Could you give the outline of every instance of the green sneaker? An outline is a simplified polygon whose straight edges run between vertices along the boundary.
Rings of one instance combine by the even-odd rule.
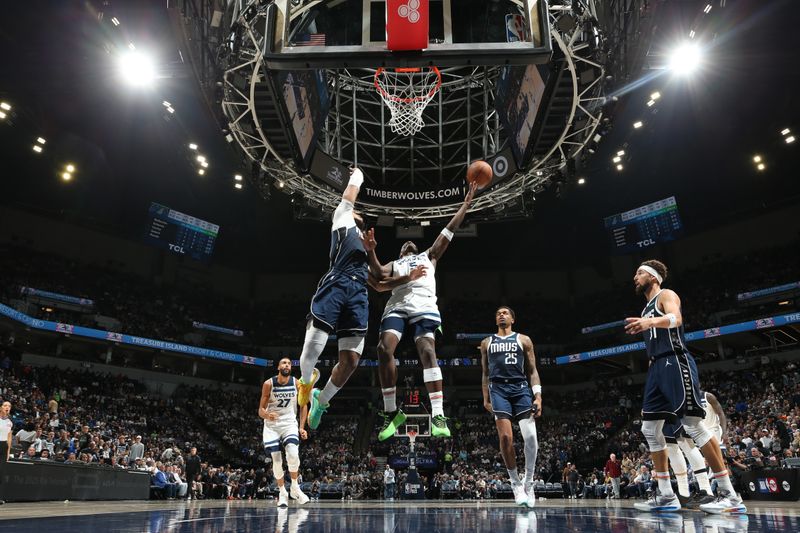
[[[447,418],[442,415],[437,415],[432,418],[431,431],[431,435],[434,437],[451,437],[451,432],[447,425]]]
[[[405,422],[407,417],[399,408],[392,417],[391,413],[382,412],[381,415],[384,419],[384,424],[378,435],[378,441],[384,441],[393,436],[401,425]]]
[[[329,404],[322,405],[318,398],[321,391],[318,389],[313,389],[311,395],[311,408],[308,417],[308,423],[310,428],[316,430],[320,423],[322,415],[327,411]]]

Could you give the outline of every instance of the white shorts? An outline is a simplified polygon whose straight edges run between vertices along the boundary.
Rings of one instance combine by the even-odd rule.
[[[263,443],[265,451],[268,453],[280,452],[281,445],[291,444],[291,443],[299,445],[299,427],[296,420],[290,420],[292,421],[264,422],[263,435]]]

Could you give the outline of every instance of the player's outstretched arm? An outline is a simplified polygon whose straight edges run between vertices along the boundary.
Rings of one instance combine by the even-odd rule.
[[[428,255],[432,262],[436,262],[443,254],[446,250],[453,236],[453,232],[459,228],[473,199],[478,185],[474,182],[470,184],[466,195],[464,201],[459,209],[447,225],[437,237],[433,244],[428,251]]]
[[[397,287],[408,283],[424,276],[427,271],[425,265],[418,265],[406,275],[390,277],[378,280],[370,275],[368,282],[371,287],[378,292],[385,292],[390,291]]]
[[[541,383],[536,362],[534,347],[532,341],[528,336],[522,335],[521,338],[526,360],[525,370],[534,396],[534,404],[536,408],[532,415],[536,417],[541,416],[542,408],[542,404]]]
[[[484,407],[489,413],[493,413],[489,392],[489,381],[488,360],[487,349],[488,351],[489,338],[485,338],[480,344],[482,371],[482,388]]]
[[[347,187],[343,193],[341,201],[333,213],[332,221],[334,230],[343,227],[347,228],[357,226],[353,214],[353,210],[360,188],[363,183],[363,174],[358,168],[354,168],[351,173]]]
[[[625,319],[626,324],[625,328],[625,332],[632,335],[637,334],[652,328],[659,328],[666,329],[678,327],[682,326],[682,318],[680,300],[677,294],[673,290],[665,289],[660,293],[658,302],[665,316],[649,318],[631,317]]]
[[[272,381],[267,379],[262,386],[262,392],[258,412],[259,417],[263,419],[273,421],[277,419],[277,413],[269,412],[267,408],[272,387]]]

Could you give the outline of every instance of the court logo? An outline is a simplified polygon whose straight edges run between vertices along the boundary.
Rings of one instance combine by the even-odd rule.
[[[782,483],[782,487],[786,492],[790,492],[791,488],[791,486],[789,482],[787,481],[783,481]]]
[[[407,18],[410,24],[416,24],[420,19],[420,11],[419,13],[420,1],[418,0],[408,0],[407,4],[403,4],[398,7],[398,15],[402,18]]]
[[[755,492],[756,487],[754,482],[750,482],[749,484],[749,488],[751,492]]]
[[[756,328],[759,329],[775,326],[773,318],[764,318],[766,319],[762,319],[756,320]]]
[[[508,159],[504,156],[500,154],[492,163],[492,169],[494,174],[497,178],[501,178],[505,177],[509,169],[509,164]]]
[[[771,493],[775,493],[779,492],[779,488],[778,487],[776,478],[767,478],[767,482],[769,490]]]

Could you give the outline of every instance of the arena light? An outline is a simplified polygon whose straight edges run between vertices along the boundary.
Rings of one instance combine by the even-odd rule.
[[[578,184],[581,185],[585,184],[586,182],[585,178],[579,178],[578,180]]]
[[[671,54],[668,67],[674,72],[681,75],[688,75],[697,69],[701,61],[701,54],[699,46],[694,43],[684,43],[676,48],[674,52]]]
[[[204,161],[200,163],[200,164],[202,168],[208,168],[209,165],[208,162]]]
[[[764,163],[760,163],[757,165],[757,169],[760,171],[766,170],[765,169],[766,167]]]
[[[643,122],[642,121],[638,121],[634,123],[633,126],[634,129],[638,129],[642,127],[643,126]]]
[[[203,175],[205,174],[205,169],[201,168],[199,169],[198,170],[198,174],[202,176]]]
[[[121,24],[119,20],[115,17],[114,16],[111,20],[114,26],[118,26]]]
[[[754,163],[759,163],[762,161],[762,157],[759,155],[755,155],[753,158]]]
[[[619,156],[625,155],[625,150],[619,150],[617,153],[618,157]]]
[[[205,162],[206,161],[206,157],[202,155],[198,155],[196,158],[197,161],[201,163]]]
[[[5,111],[9,111],[11,110],[11,106],[6,102],[0,102],[0,109],[1,109]]]
[[[617,163],[621,162],[621,157],[619,156],[615,156],[612,160],[613,163]]]
[[[689,34],[689,38],[693,40],[696,34],[695,30],[691,30]]]
[[[783,128],[785,129],[781,130],[781,135],[785,136],[789,134],[791,132],[789,128]]]
[[[656,91],[650,95],[650,98],[653,100],[658,100],[661,96],[660,92]]]
[[[239,181],[239,182],[243,180],[243,176],[238,174],[234,176],[235,181]]]
[[[75,171],[75,166],[72,164],[67,164],[65,167],[66,171],[69,173],[74,173]]]
[[[237,182],[237,183],[234,184],[234,186],[237,190],[241,190],[243,187],[242,183]]]
[[[151,59],[145,55],[138,52],[134,51],[130,53],[127,53],[120,57],[119,64],[119,68],[121,76],[128,84],[138,87],[146,87],[152,85],[156,77],[155,68]]]
[[[41,145],[47,144],[46,143],[46,139],[45,139],[42,137],[38,137],[36,142]]]
[[[795,141],[795,137],[792,135],[791,135],[785,138],[785,140],[786,144],[790,144],[794,142]]]
[[[647,104],[648,107],[652,107],[655,103],[655,100],[652,100],[652,99],[648,101]]]
[[[32,148],[34,152],[38,153],[42,153],[43,149],[41,145],[37,144],[34,144]]]
[[[198,149],[198,145],[195,143],[190,143],[188,146],[190,150],[196,151]]]
[[[616,168],[618,171],[622,171],[624,168],[625,167],[621,164],[617,164],[616,167]]]
[[[706,14],[710,13],[711,9],[712,11],[712,6],[711,4],[707,4],[703,11]]]
[[[7,115],[5,112],[1,111],[0,111],[0,119],[4,119],[8,116]]]
[[[278,180],[277,184],[278,188],[284,188],[285,184],[282,180]]]
[[[69,172],[63,172],[61,175],[63,181],[70,181],[72,178],[72,174]]]

